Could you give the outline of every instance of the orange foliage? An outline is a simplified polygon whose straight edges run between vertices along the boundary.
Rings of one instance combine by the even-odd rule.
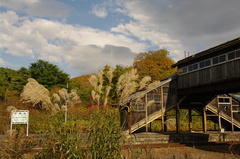
[[[89,79],[91,75],[84,75],[70,79],[71,85],[81,87],[83,89],[87,89],[91,87],[90,82],[89,84]]]
[[[154,82],[156,80],[161,80],[167,77],[176,72],[176,69],[171,67],[174,63],[174,61],[170,58],[167,55],[170,53],[166,50],[165,50],[161,49],[163,50],[151,51],[141,53],[137,56],[136,57],[134,62],[133,65],[138,71],[140,78],[142,78],[146,76],[150,76]]]

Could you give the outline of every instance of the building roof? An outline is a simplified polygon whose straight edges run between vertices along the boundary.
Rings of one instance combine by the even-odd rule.
[[[240,37],[237,38],[232,40],[219,45],[206,50],[190,56],[184,59],[183,59],[172,65],[174,67],[181,65],[188,62],[199,58],[210,54],[215,52],[226,48],[237,44],[240,44]]]

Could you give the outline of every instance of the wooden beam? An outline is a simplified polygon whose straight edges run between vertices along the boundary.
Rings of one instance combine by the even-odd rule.
[[[129,121],[129,134],[133,133],[131,132],[132,122],[132,111],[130,108],[130,113],[129,118],[130,118]],[[132,102],[130,103],[130,107],[131,108]]]
[[[203,131],[206,132],[207,130],[207,123],[206,110],[206,106],[204,106],[202,111],[203,111],[202,115],[203,114],[202,118],[203,124]]]
[[[234,131],[234,126],[233,121],[233,117],[232,104],[232,97],[230,97],[230,104],[231,118],[231,127],[233,133]]]
[[[192,129],[192,123],[193,125],[192,120],[192,109],[190,108],[188,109],[189,119],[189,130],[191,133]]]
[[[176,132],[179,133],[180,131],[180,114],[179,107],[179,103],[177,103],[176,110]]]
[[[162,120],[161,125],[162,123],[162,133],[164,133],[165,129],[164,125],[165,119],[164,121],[165,117],[164,116],[165,112],[163,112],[163,107],[164,107],[163,103],[164,101],[163,96],[164,98],[163,93],[163,88],[161,85],[160,90],[161,104],[162,115],[161,119],[162,118],[161,122]]]
[[[146,131],[146,135],[148,132],[148,113],[147,108],[148,110],[147,105],[147,94],[145,94],[145,118],[146,126],[145,124]]]
[[[221,122],[220,111],[219,98],[218,100],[219,97],[217,95],[217,101],[218,115],[218,120],[219,130],[220,132],[222,127],[221,126]]]

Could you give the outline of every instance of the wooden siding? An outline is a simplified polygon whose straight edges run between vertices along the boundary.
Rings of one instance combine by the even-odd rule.
[[[188,73],[181,75],[179,75],[178,80],[178,89],[181,89],[190,87],[194,87],[198,86],[211,84],[216,83],[220,81],[229,80],[233,79],[237,77],[238,79],[240,76],[240,59],[238,59],[234,61],[231,61],[203,69]]]

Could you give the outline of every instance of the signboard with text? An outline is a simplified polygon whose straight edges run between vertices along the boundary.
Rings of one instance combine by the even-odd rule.
[[[27,137],[28,135],[28,125],[29,115],[29,111],[27,110],[12,110],[11,113],[11,128],[10,126],[11,134],[12,136],[12,125],[15,124],[26,124],[27,126]]]
[[[11,112],[11,116],[12,124],[27,124],[28,122],[29,115],[29,111],[27,110],[14,110]]]

